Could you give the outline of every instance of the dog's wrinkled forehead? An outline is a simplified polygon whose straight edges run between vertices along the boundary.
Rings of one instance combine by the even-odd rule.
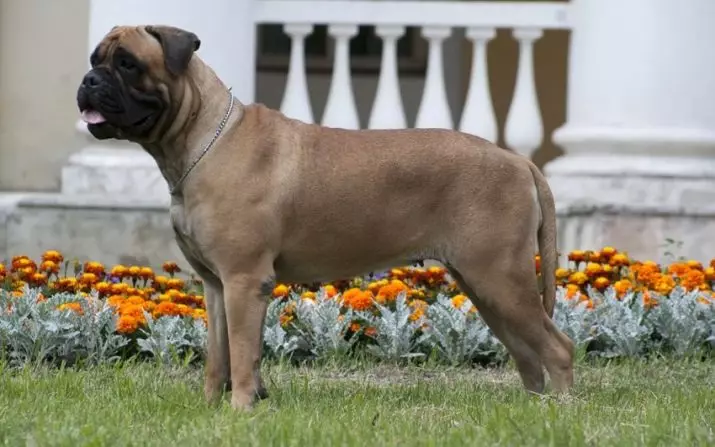
[[[164,56],[162,47],[158,40],[142,26],[117,26],[107,33],[95,48],[90,57],[90,63],[93,67],[101,65],[113,66],[114,62],[114,57],[118,52],[131,55],[140,63],[148,67],[151,71],[155,72],[162,69],[164,65]]]

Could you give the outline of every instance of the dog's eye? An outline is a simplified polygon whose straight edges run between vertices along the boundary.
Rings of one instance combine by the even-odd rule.
[[[121,58],[119,61],[119,67],[127,71],[136,71],[137,67],[133,62],[125,58]]]

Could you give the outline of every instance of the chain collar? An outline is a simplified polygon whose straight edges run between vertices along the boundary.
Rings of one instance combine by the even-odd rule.
[[[234,96],[229,87],[228,91],[230,99],[228,108],[213,137],[204,148],[197,158],[191,163],[173,187],[170,187],[170,194],[174,195],[189,174],[202,158],[206,155],[222,132],[234,108]]]

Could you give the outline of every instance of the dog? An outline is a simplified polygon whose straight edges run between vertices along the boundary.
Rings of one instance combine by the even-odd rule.
[[[203,281],[208,315],[208,349],[204,380],[205,399],[215,403],[229,389],[233,409],[250,410],[267,394],[260,372],[263,327],[268,298],[277,281],[301,283],[333,280],[423,260],[435,260],[443,264],[515,361],[524,388],[539,395],[545,390],[544,366],[556,393],[566,393],[573,387],[573,343],[552,321],[555,297],[556,229],[554,198],[545,177],[529,159],[471,134],[444,129],[349,130],[304,123],[260,104],[242,104],[198,53],[201,43],[196,33],[169,25],[115,26],[103,37],[90,56],[91,67],[78,86],[77,105],[87,128],[96,139],[118,139],[137,143],[153,157],[169,187],[171,220],[178,247]],[[543,285],[539,285],[534,256],[537,247],[540,254]]]

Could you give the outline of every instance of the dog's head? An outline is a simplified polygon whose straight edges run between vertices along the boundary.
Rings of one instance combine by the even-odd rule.
[[[200,47],[200,40],[194,33],[171,26],[149,25],[145,26],[116,26],[98,44],[90,57],[91,68],[83,78],[77,92],[77,105],[90,133],[97,139],[113,138],[144,143],[150,143],[161,137],[162,128],[179,106],[180,98],[173,98],[174,92],[183,92],[182,83],[186,82],[187,70],[194,53]]]

